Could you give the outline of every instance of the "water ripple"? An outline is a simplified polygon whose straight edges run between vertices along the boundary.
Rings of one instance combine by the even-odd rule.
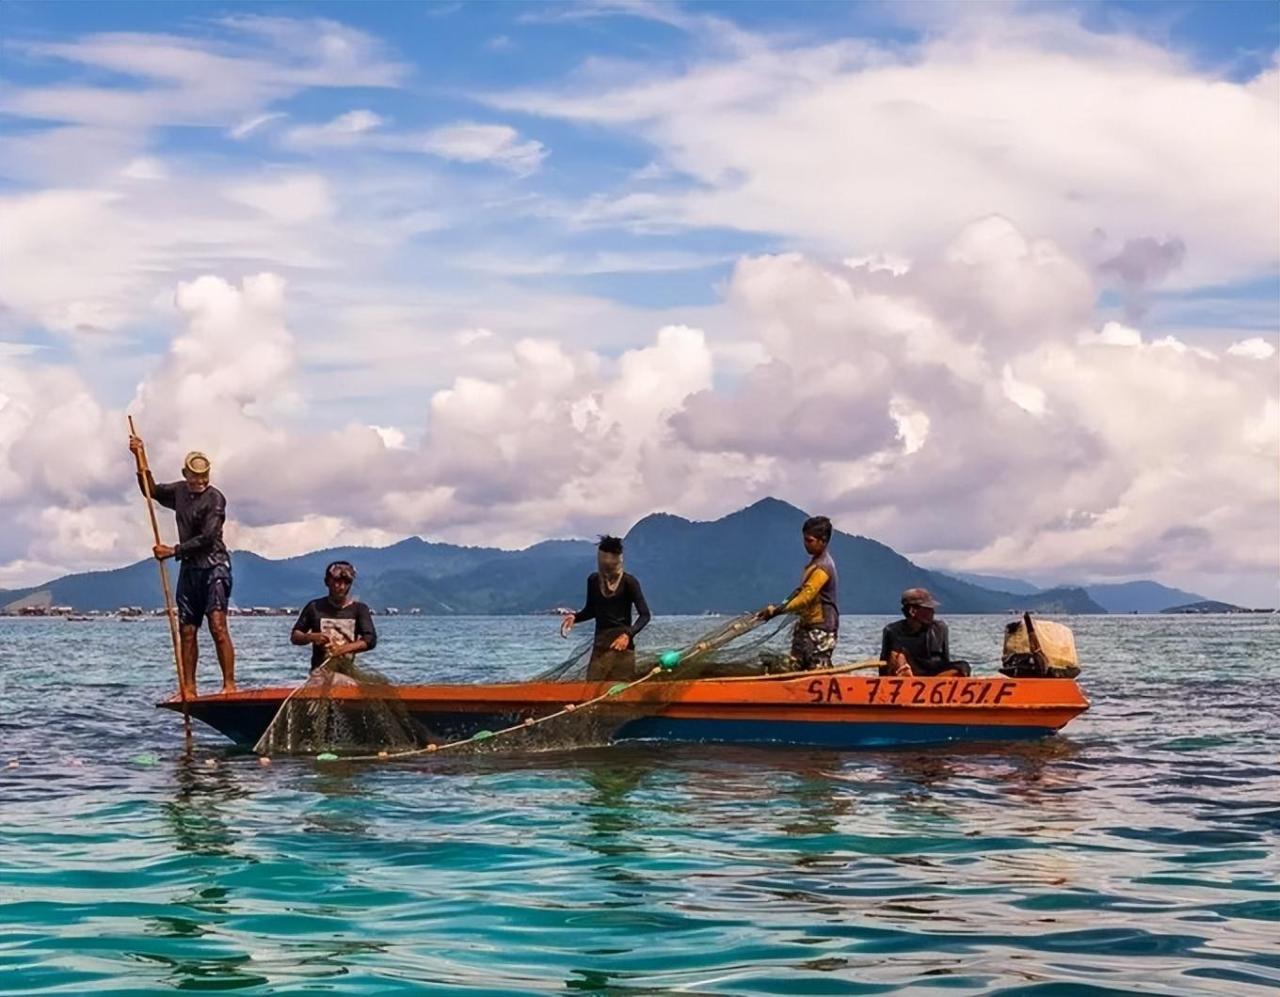
[[[1061,737],[1036,744],[853,754],[682,746],[502,753],[371,767],[280,760],[268,769],[201,730],[195,755],[184,757],[174,717],[150,709],[168,684],[163,626],[1,621],[0,894],[0,994],[232,990],[246,994],[344,993],[875,994],[925,988],[1006,994],[1250,994],[1280,990],[1280,713],[1267,691],[1280,679],[1276,622],[1253,617],[1089,619],[1075,622],[1093,708]],[[545,620],[386,622],[378,665],[406,679],[462,674],[491,678],[528,674],[556,658]],[[245,683],[293,680],[303,668],[270,619],[237,621]],[[977,658],[995,656],[998,620],[957,619],[953,639]],[[843,642],[872,648],[881,620],[853,618]],[[674,643],[701,621],[661,620],[655,640]]]

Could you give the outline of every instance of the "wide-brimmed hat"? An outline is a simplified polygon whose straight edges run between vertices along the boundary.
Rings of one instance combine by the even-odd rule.
[[[901,600],[903,607],[916,606],[927,608],[938,608],[939,604],[934,598],[929,591],[923,588],[909,588],[902,593]]]
[[[183,469],[184,473],[199,477],[207,476],[210,472],[211,464],[210,460],[203,452],[193,451],[187,454],[184,460]]]

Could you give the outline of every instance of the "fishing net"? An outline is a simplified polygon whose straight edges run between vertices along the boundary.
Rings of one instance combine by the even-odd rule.
[[[603,681],[631,681],[644,675],[656,665],[664,665],[660,680],[678,680],[775,674],[795,668],[781,633],[784,629],[790,632],[795,617],[778,617],[771,621],[760,621],[753,612],[728,619],[675,651],[612,651],[610,645],[622,630],[604,630],[593,638],[577,645],[563,661],[535,676],[533,681],[548,682]]]
[[[261,755],[284,754],[350,754],[360,752],[395,752],[409,750],[432,741],[431,733],[412,718],[398,696],[391,680],[374,670],[356,664],[353,655],[329,659],[313,670],[309,678],[287,698],[255,745],[253,750]]]
[[[577,645],[565,660],[528,680],[533,683],[565,683],[565,702],[514,712],[502,709],[485,717],[491,729],[474,730],[473,718],[437,718],[441,728],[430,731],[410,714],[389,678],[355,663],[351,657],[328,660],[287,698],[253,749],[260,754],[309,754],[324,757],[399,757],[446,749],[488,750],[496,733],[516,733],[521,751],[551,750],[605,744],[619,728],[638,717],[659,712],[671,701],[662,691],[668,683],[703,678],[774,675],[790,671],[796,667],[786,648],[794,617],[763,621],[751,613],[721,622],[681,648],[661,651],[615,651],[609,646],[621,631],[605,631]],[[645,685],[624,703],[613,698],[633,685]],[[499,739],[504,746],[514,743],[509,739]]]

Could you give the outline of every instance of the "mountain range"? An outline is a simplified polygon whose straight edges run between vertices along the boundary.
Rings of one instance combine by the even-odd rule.
[[[245,550],[233,552],[234,602],[240,606],[298,606],[323,593],[322,570],[331,560],[349,559],[359,571],[355,594],[374,608],[419,609],[427,615],[526,614],[582,604],[587,574],[594,569],[594,543],[583,540],[550,540],[517,551],[436,543],[413,537],[387,547],[337,547],[274,561]],[[625,535],[626,567],[640,579],[653,612],[662,614],[735,613],[783,599],[796,585],[806,557],[799,538],[805,512],[777,499],[768,498],[713,522],[696,522],[660,512],[643,518]],[[847,614],[897,614],[903,588],[926,586],[942,603],[944,613],[1002,613],[1012,610],[1070,614],[1158,610],[1204,598],[1146,581],[1117,586],[1063,586],[1045,589],[1017,579],[964,575],[922,568],[876,540],[836,531],[829,549],[840,571],[840,606]],[[27,589],[0,592],[0,607],[11,611],[21,605],[68,605],[79,611],[110,610],[127,605],[157,605],[155,562],[147,559],[122,568],[68,575]]]
[[[1079,584],[1107,613],[1159,613],[1171,608],[1206,601],[1204,596],[1148,580],[1116,583]],[[945,573],[972,583],[1021,595],[1029,595],[1045,591],[1045,589],[1030,582],[1019,579],[967,573],[947,572],[943,569]]]

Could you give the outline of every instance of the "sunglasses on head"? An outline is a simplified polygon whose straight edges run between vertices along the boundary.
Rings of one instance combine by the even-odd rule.
[[[353,566],[347,562],[342,561],[331,563],[326,569],[325,576],[327,580],[340,580],[353,581],[356,576],[356,572]]]

